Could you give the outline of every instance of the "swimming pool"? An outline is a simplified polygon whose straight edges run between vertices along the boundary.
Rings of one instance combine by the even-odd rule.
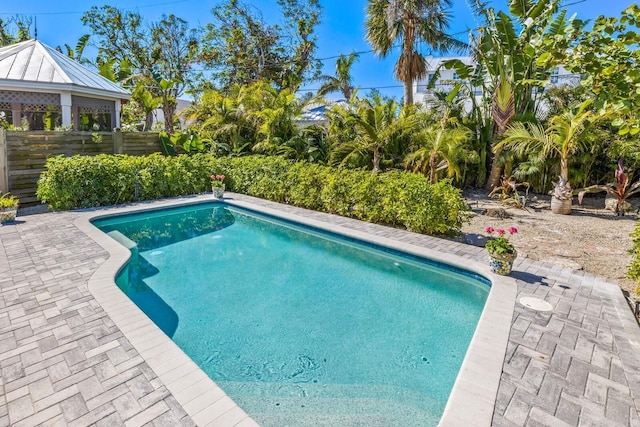
[[[139,240],[137,262],[132,258],[131,269],[119,278],[120,284],[144,310],[153,318],[165,320],[157,322],[224,390],[262,425],[276,425],[283,419],[305,420],[314,425],[313,416],[366,420],[392,415],[398,424],[403,419],[437,423],[487,296],[487,282],[460,271],[347,240],[221,204],[210,204],[170,211],[174,219],[168,220],[164,212],[106,219],[95,222],[106,231],[118,231]],[[186,266],[185,260],[204,259],[210,270]],[[358,274],[350,257],[365,268]],[[170,228],[178,229],[179,239],[170,237]],[[218,301],[213,314],[203,314]],[[133,219],[147,228],[129,225]],[[205,331],[214,333],[213,337],[202,339]],[[296,249],[285,252],[295,241]],[[266,286],[268,276],[275,282]],[[197,326],[189,333],[189,323]],[[434,283],[424,280],[438,277]],[[132,282],[122,284],[125,277]]]

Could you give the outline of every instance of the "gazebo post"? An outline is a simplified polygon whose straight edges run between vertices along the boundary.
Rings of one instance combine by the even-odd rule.
[[[60,92],[60,98],[62,118],[62,125],[67,127],[72,125],[72,99],[71,92]]]
[[[121,104],[121,100],[117,100],[114,102],[115,114],[113,114],[112,123],[112,127],[115,128],[120,128],[120,124],[121,108],[122,108]]]
[[[12,107],[12,123],[15,128],[20,128],[22,125],[22,104],[18,102],[11,103]]]

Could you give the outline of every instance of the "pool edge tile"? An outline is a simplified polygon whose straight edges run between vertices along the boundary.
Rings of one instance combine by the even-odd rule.
[[[100,265],[89,281],[89,290],[100,305],[171,393],[188,415],[199,425],[209,425],[233,407],[220,407],[220,399],[210,402],[203,410],[196,413],[187,411],[185,407],[194,398],[182,392],[190,385],[202,382],[209,391],[215,393],[216,389],[221,390],[175,343],[147,318],[148,323],[140,320],[137,314],[143,312],[116,287],[115,278],[129,258],[129,251],[110,237],[103,233],[89,221],[92,219],[113,213],[140,210],[141,207],[128,206],[123,208],[114,208],[91,211],[79,217],[74,221],[74,225],[105,249],[110,255],[109,259]],[[144,357],[149,351],[163,346],[178,350],[170,360],[159,357]],[[225,394],[221,399],[225,397],[239,410],[243,412],[245,419],[250,417]],[[115,303],[112,298],[116,295],[114,289],[124,298]],[[144,328],[149,328],[149,324],[154,326],[145,334],[138,333]],[[150,348],[144,344],[152,340],[157,344]],[[183,373],[189,371],[186,380],[184,375],[173,377],[178,372]],[[133,324],[127,321],[132,318],[137,319]],[[173,204],[169,203],[160,207],[167,207]]]

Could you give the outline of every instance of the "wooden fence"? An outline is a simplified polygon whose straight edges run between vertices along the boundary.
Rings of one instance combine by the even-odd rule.
[[[33,206],[39,203],[35,195],[38,179],[44,168],[47,158],[59,155],[71,156],[78,155],[116,154],[145,155],[161,151],[161,145],[157,133],[145,132],[101,132],[93,133],[89,132],[13,131],[6,131],[0,128],[0,192],[9,192],[19,198],[21,207]]]

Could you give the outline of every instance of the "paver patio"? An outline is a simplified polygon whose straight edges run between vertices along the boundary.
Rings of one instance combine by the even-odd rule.
[[[88,290],[89,277],[107,260],[108,253],[73,224],[82,212],[63,212],[18,216],[18,222],[0,227],[0,426],[64,425],[135,426],[196,425]],[[513,276],[517,281],[518,297],[534,296],[550,303],[554,309],[549,312],[534,311],[516,303],[492,424],[496,426],[640,426],[640,330],[617,285],[603,278],[557,266],[535,262],[525,258],[516,261]],[[232,195],[237,199],[337,225],[481,261],[486,259],[485,251],[481,248],[326,214],[305,210],[239,195]],[[224,417],[212,425],[236,425],[239,421],[225,424]]]

